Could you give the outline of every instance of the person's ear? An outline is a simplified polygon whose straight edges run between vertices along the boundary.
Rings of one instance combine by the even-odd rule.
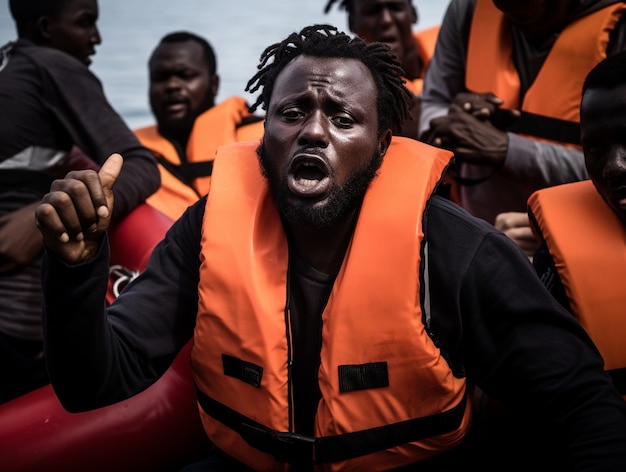
[[[37,19],[36,23],[36,27],[37,31],[41,37],[47,41],[51,40],[50,22],[47,16],[42,16]]]
[[[392,138],[393,134],[391,129],[386,129],[382,134],[379,139],[379,144],[378,142],[379,150],[381,157],[385,155],[390,145]]]
[[[209,88],[213,97],[217,96],[219,90],[220,78],[218,74],[213,74],[211,77],[211,83]]]
[[[411,23],[414,24],[418,23],[419,18],[419,14],[417,8],[413,5],[411,5]]]

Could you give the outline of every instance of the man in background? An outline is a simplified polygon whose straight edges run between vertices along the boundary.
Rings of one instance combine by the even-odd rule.
[[[532,235],[526,213],[526,203],[532,191],[558,184],[587,179],[580,145],[579,126],[580,92],[585,76],[594,65],[607,56],[626,48],[626,2],[614,0],[452,0],[444,16],[435,53],[426,74],[422,99],[421,139],[453,151],[455,155],[456,201],[471,213],[504,230],[531,256],[539,243]]]
[[[112,221],[118,222],[159,187],[159,173],[153,156],[137,139],[105,97],[100,80],[88,69],[95,47],[102,41],[97,27],[98,5],[97,0],[10,0],[9,5],[17,29],[18,39],[3,46],[0,51],[0,301],[0,403],[47,383],[47,376],[42,345],[40,268],[42,249],[42,239],[35,225],[34,210],[54,179],[61,178],[71,169],[100,166],[112,152],[122,152],[128,165],[120,175],[119,185],[114,191],[116,204]]]
[[[335,3],[348,14],[348,26],[350,31],[369,43],[376,41],[384,43],[391,48],[398,58],[404,71],[405,85],[413,93],[413,100],[411,108],[411,117],[407,120],[398,134],[408,137],[417,138],[420,112],[420,96],[422,92],[425,71],[433,55],[440,26],[436,26],[413,32],[413,26],[418,23],[419,17],[418,11],[412,0],[329,0],[323,12],[328,13]]]
[[[530,220],[542,243],[533,260],[537,272],[558,301],[572,312],[590,334],[604,358],[605,368],[611,375],[618,390],[626,397],[626,326],[624,281],[626,277],[626,52],[621,52],[602,61],[588,75],[583,87],[580,118],[581,138],[586,167],[591,180],[561,185],[537,191],[529,199]]]
[[[215,100],[219,87],[219,78],[214,50],[207,40],[193,33],[182,31],[168,34],[162,38],[149,59],[149,95],[151,109],[157,124],[135,130],[136,134],[144,145],[151,149],[158,162],[161,175],[161,188],[147,200],[150,204],[174,220],[178,218],[188,206],[194,203],[209,190],[213,161],[218,146],[239,141],[260,139],[263,131],[262,117],[250,114],[244,98],[233,96],[216,105]]]

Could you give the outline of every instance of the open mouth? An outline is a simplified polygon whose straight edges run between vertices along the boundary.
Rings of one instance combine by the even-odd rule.
[[[181,100],[171,100],[163,103],[162,107],[163,111],[169,114],[175,114],[182,113],[186,111],[187,105],[185,101]]]
[[[377,38],[377,41],[385,44],[392,49],[393,49],[397,48],[399,43],[399,38],[395,35],[391,34],[387,34],[381,36]]]
[[[330,175],[331,171],[326,161],[317,155],[311,154],[299,154],[293,160],[290,165],[288,180],[288,184],[289,188],[295,195],[307,198],[318,198],[326,194],[331,185]]]

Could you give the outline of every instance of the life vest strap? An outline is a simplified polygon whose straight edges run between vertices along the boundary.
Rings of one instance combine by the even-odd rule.
[[[160,155],[156,155],[156,160],[175,177],[188,185],[193,179],[201,177],[207,177],[212,175],[213,165],[213,161],[191,162],[186,162],[182,164],[175,164]]]
[[[490,120],[499,130],[526,135],[558,142],[576,145],[580,145],[580,126],[578,122],[570,121],[537,114],[525,111],[521,111],[521,116],[516,119],[511,119],[510,111],[501,109],[496,109],[492,114]]]
[[[338,462],[347,460],[447,433],[456,430],[463,421],[466,407],[467,395],[453,408],[442,413],[340,435],[316,438],[294,433],[275,431],[241,414],[204,394],[196,387],[199,404],[205,413],[241,435],[251,446],[271,455],[278,461],[288,463],[307,463],[316,464]]]
[[[237,129],[256,123],[265,119],[263,116],[253,115],[248,115],[250,116],[243,117],[240,122],[239,121],[236,125],[236,129]]]

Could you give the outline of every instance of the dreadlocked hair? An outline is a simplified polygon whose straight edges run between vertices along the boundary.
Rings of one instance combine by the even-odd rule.
[[[257,99],[250,107],[250,112],[254,112],[260,105],[266,111],[270,102],[275,81],[280,72],[295,58],[301,55],[313,57],[356,59],[360,61],[368,68],[374,79],[377,89],[378,132],[382,133],[386,129],[398,130],[409,115],[409,106],[413,97],[404,84],[404,72],[396,56],[389,47],[381,43],[367,43],[360,39],[338,31],[336,27],[329,25],[313,25],[304,28],[298,33],[292,33],[285,39],[266,48],[261,55],[257,73],[249,80],[245,89],[251,93],[262,89]]]

